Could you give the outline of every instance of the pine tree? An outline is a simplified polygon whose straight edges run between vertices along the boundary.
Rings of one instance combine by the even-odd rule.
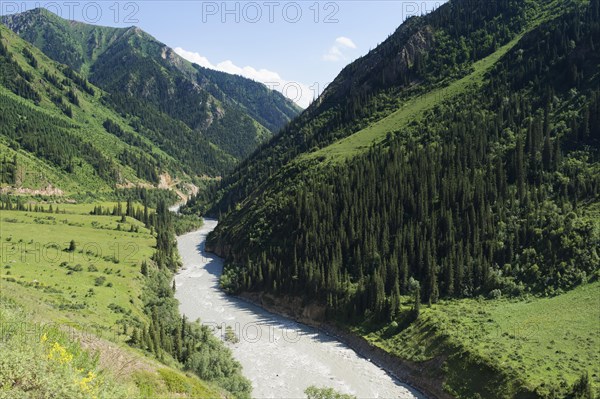
[[[146,260],[143,260],[141,266],[141,274],[147,277],[148,277],[148,266]]]

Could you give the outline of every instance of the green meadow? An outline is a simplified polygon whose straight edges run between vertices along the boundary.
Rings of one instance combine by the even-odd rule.
[[[418,320],[405,329],[395,324],[375,327],[364,326],[355,330],[373,344],[403,359],[420,362],[437,358],[446,360],[439,375],[445,382],[447,389],[458,397],[471,397],[467,394],[476,390],[490,393],[489,398],[517,397],[524,392],[534,392],[542,397],[552,397],[553,391],[559,387],[570,387],[583,375],[588,375],[595,390],[600,391],[600,282],[596,281],[555,297],[516,299],[481,300],[473,299],[443,301],[430,307],[423,306]],[[405,310],[410,308],[410,300],[406,297]]]
[[[42,205],[44,212],[2,210],[0,217],[0,322],[3,327],[0,342],[0,398],[14,398],[33,393],[47,397],[83,398],[170,397],[194,398],[225,397],[223,390],[179,369],[171,358],[161,363],[125,343],[127,336],[123,324],[147,323],[142,300],[144,282],[140,271],[141,261],[150,259],[155,250],[155,235],[140,222],[129,217],[90,215],[97,204],[112,210],[116,203],[106,202],[93,204],[53,204],[51,214],[49,204]]]
[[[128,217],[124,224],[118,216],[93,216],[89,214],[93,205],[58,205],[59,213],[3,211],[1,219],[2,261],[1,279],[3,293],[22,298],[33,305],[39,304],[61,312],[62,319],[100,326],[115,326],[118,320],[127,317],[142,319],[140,295],[142,284],[139,272],[142,260],[149,259],[153,252],[154,238],[141,222]],[[69,250],[71,240],[75,245],[75,250]]]

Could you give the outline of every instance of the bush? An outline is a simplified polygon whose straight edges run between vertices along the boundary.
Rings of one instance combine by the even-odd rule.
[[[314,386],[310,386],[304,391],[308,399],[356,399],[356,397],[354,396],[337,392],[332,388],[319,388]]]
[[[231,326],[227,326],[226,328],[225,335],[224,339],[228,342],[233,343],[239,343],[239,339],[236,335],[232,327]]]
[[[184,377],[177,373],[171,370],[167,369],[159,369],[158,372],[170,392],[181,393],[188,393],[191,388]]]
[[[66,266],[69,271],[74,272],[79,272],[83,271],[83,268],[81,264],[76,264],[78,265],[72,266],[68,265]]]
[[[502,294],[502,291],[499,289],[495,289],[491,291],[490,292],[488,296],[491,299],[497,299],[501,298]]]

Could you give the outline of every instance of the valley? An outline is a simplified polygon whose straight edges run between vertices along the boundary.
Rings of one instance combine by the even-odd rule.
[[[474,399],[598,399],[600,388],[600,0],[450,0],[422,14],[399,19],[376,43],[371,35],[380,27],[361,28],[361,17],[396,7],[390,2],[368,10],[350,1],[344,15],[355,18],[352,24],[279,26],[277,36],[261,25],[193,24],[197,36],[182,34],[190,25],[194,1],[168,10],[148,1],[148,19],[139,26],[104,26],[68,20],[42,8],[0,17],[0,398],[44,398],[87,399],[143,398]],[[335,78],[305,110],[265,82],[332,73]],[[282,58],[278,46],[293,47],[294,53]]]

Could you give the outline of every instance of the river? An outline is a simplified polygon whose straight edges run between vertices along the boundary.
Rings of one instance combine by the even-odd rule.
[[[217,226],[216,220],[206,219],[201,230],[178,237],[178,247],[183,263],[183,269],[175,276],[176,296],[180,303],[180,311],[191,320],[201,319],[203,324],[215,327],[215,333],[223,337],[226,326],[231,326],[239,339],[237,343],[227,343],[236,358],[243,366],[243,374],[252,382],[254,398],[303,398],[305,389],[311,385],[333,388],[343,393],[351,394],[361,398],[425,398],[415,391],[392,378],[383,370],[332,337],[307,326],[268,312],[259,307],[237,298],[225,295],[218,287],[218,281],[223,265],[222,259],[212,254],[206,253],[204,247],[206,235]]]

